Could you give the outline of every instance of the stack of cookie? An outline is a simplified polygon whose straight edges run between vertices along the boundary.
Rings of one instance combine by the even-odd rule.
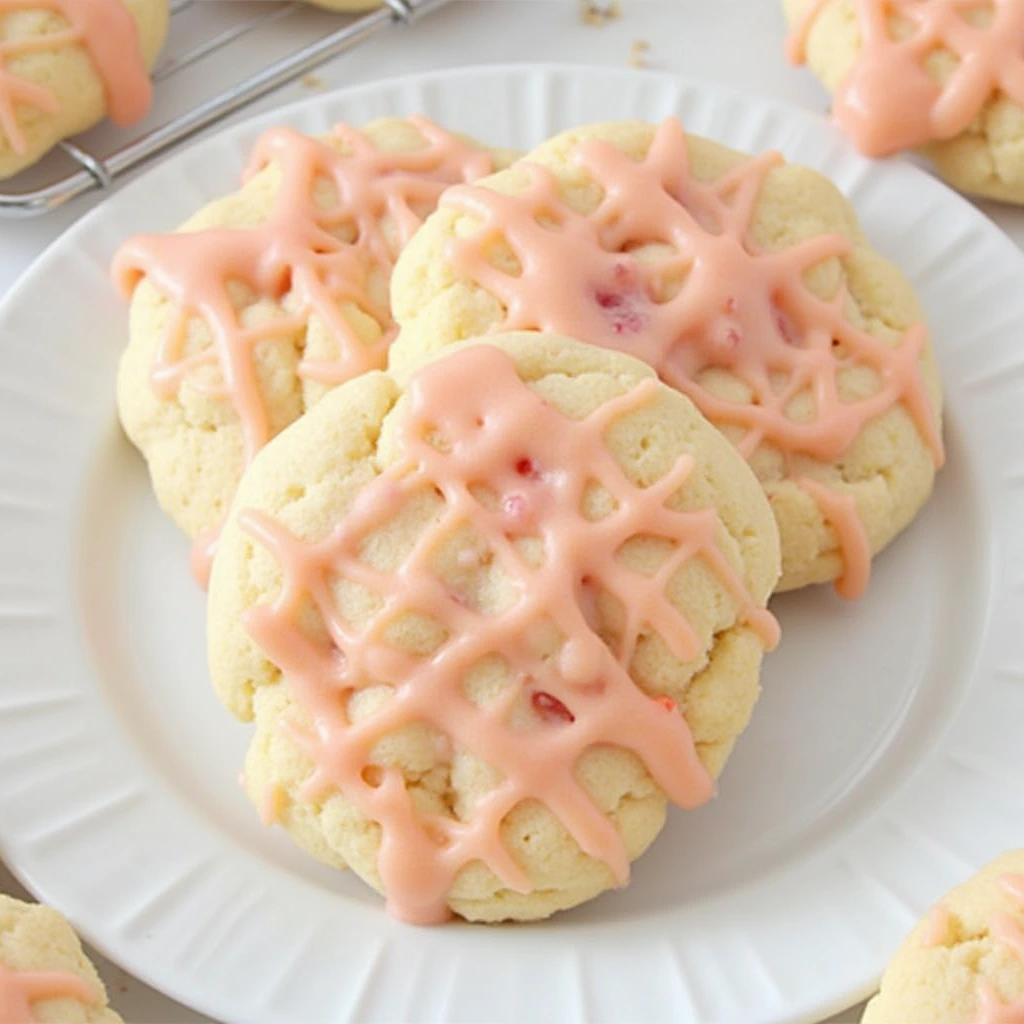
[[[573,128],[519,157],[412,117],[344,127],[316,140],[282,127],[259,140],[240,191],[208,206],[173,234],[134,237],[119,253],[115,272],[131,304],[130,340],[118,379],[121,422],[147,460],[159,502],[194,541],[193,571],[209,592],[210,674],[224,706],[255,727],[242,779],[260,815],[325,864],[355,870],[407,922],[537,920],[627,882],[631,864],[659,835],[669,803],[687,810],[707,802],[757,702],[762,656],[779,638],[767,604],[772,593],[830,581],[848,599],[868,591],[871,561],[921,510],[942,461],[940,383],[922,311],[902,274],[869,246],[848,203],[823,176],[770,154],[742,155],[686,133],[676,121],[612,123]],[[1024,201],[1020,145],[1024,24],[1018,0],[785,0],[794,60],[807,60],[836,93],[835,118],[868,154],[920,147],[955,185],[981,195]],[[52,144],[109,114],[120,123],[139,119],[150,102],[147,75],[166,32],[167,0],[0,0],[0,178],[26,167]],[[899,952],[864,1020],[982,1022],[1017,1019],[1024,982],[1024,864],[1018,851],[997,862],[937,906]],[[0,1018],[29,1020],[39,1004],[58,1019],[116,1020],[72,933],[56,915],[0,898]],[[323,6],[356,9],[361,0],[321,0]]]
[[[358,872],[406,921],[535,919],[627,881],[630,863],[658,836],[669,803],[692,809],[708,799],[756,703],[761,657],[778,639],[766,602],[773,592],[831,580],[850,598],[866,590],[871,560],[921,509],[942,459],[939,381],[922,313],[904,277],[869,247],[848,204],[824,177],[767,153],[752,158],[684,133],[677,121],[600,124],[563,133],[518,160],[416,118],[340,127],[320,140],[279,128],[260,139],[241,190],[201,211],[176,233],[128,240],[115,267],[131,305],[130,342],[120,366],[119,401],[123,426],[147,459],[159,502],[194,540],[200,582],[210,559],[209,642],[213,684],[226,707],[255,726],[243,783],[266,823],[278,823],[317,859]]]

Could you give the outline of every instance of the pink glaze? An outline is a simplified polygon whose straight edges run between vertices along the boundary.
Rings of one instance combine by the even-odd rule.
[[[866,591],[870,575],[871,552],[869,539],[857,512],[856,504],[852,495],[838,492],[810,478],[802,477],[796,481],[818,504],[824,518],[833,530],[844,566],[842,573],[836,581],[835,588],[839,595],[850,600],[860,598]]]
[[[605,862],[620,885],[628,881],[629,861],[621,836],[579,784],[574,770],[584,751],[606,744],[634,751],[670,800],[686,808],[698,807],[713,795],[714,782],[702,765],[685,719],[639,689],[628,672],[643,633],[656,630],[674,655],[685,662],[700,656],[704,645],[691,624],[665,597],[666,586],[688,560],[700,558],[734,596],[742,617],[770,647],[777,641],[777,623],[767,611],[756,607],[715,541],[720,522],[715,511],[673,512],[665,504],[689,479],[695,462],[684,455],[664,478],[644,489],[631,484],[604,442],[610,424],[655,398],[657,384],[649,379],[579,422],[562,415],[521,382],[507,354],[482,345],[443,358],[414,375],[394,438],[401,458],[367,486],[327,539],[308,544],[262,512],[244,511],[240,524],[279,561],[285,582],[272,603],[249,608],[245,622],[254,640],[287,678],[292,696],[313,727],[289,730],[316,766],[303,795],[313,800],[336,788],[366,817],[380,823],[382,833],[378,867],[391,912],[409,922],[430,923],[447,917],[447,894],[462,868],[480,860],[514,891],[529,891],[532,882],[501,841],[500,825],[518,804],[535,800],[549,807],[586,853]],[[502,780],[461,820],[417,812],[400,772],[373,760],[380,739],[417,721],[440,733],[439,756],[466,749],[499,772]],[[481,545],[513,582],[519,598],[497,615],[482,612],[473,593],[454,590],[435,573],[438,545],[470,523]],[[395,572],[376,571],[359,558],[363,541],[415,496],[433,491],[445,500],[443,509]],[[442,624],[448,637],[428,658],[406,654],[385,641],[391,625],[412,613]],[[479,708],[462,692],[467,673],[483,659],[496,657],[508,664],[514,681],[490,704]],[[342,617],[332,597],[331,582],[342,577],[361,584],[384,600],[380,612],[359,629]],[[623,543],[639,534],[666,538],[675,549],[651,577],[633,572],[617,557]],[[627,618],[612,650],[592,626],[598,588],[621,600]],[[352,723],[346,713],[351,695],[381,682],[394,687],[394,696],[369,718]],[[582,516],[582,494],[590,481],[599,481],[618,503],[615,512],[594,523]],[[552,626],[564,640],[558,658],[542,659],[531,637]],[[516,540],[537,537],[545,554],[540,566],[525,562]],[[315,607],[330,639],[313,638],[299,623]],[[512,721],[513,708],[532,708],[536,722],[528,732]],[[522,514],[510,515],[500,499],[513,492],[523,498]],[[446,453],[426,441],[427,436],[444,438]],[[485,487],[495,501],[477,500]]]
[[[69,26],[66,30],[48,35],[0,42],[0,127],[16,153],[24,153],[28,144],[17,116],[17,106],[21,104],[52,115],[61,108],[57,97],[44,85],[26,80],[10,72],[6,66],[9,59],[81,44],[86,49],[104,88],[107,113],[117,124],[126,125],[141,119],[150,108],[152,88],[141,50],[136,24],[121,0],[0,0],[0,16],[23,10],[49,9],[62,16]]]
[[[426,142],[422,149],[403,152],[381,151],[359,130],[340,123],[333,132],[351,150],[348,156],[319,141],[283,127],[269,131],[256,143],[244,181],[273,162],[282,176],[266,220],[248,230],[223,228],[136,237],[127,241],[115,258],[113,274],[126,297],[143,277],[175,307],[153,365],[152,384],[158,395],[170,400],[190,373],[211,364],[220,368],[223,381],[219,393],[230,403],[242,426],[246,465],[270,437],[270,427],[259,386],[254,353],[260,344],[279,340],[305,328],[314,315],[327,326],[338,345],[334,360],[302,359],[299,374],[333,385],[383,366],[395,329],[389,309],[372,301],[367,284],[374,274],[390,275],[396,257],[449,184],[487,174],[493,159],[423,118],[411,118]],[[255,296],[280,301],[288,294],[294,301],[287,312],[256,326],[244,326],[228,288],[231,283],[243,283]],[[349,302],[377,321],[383,331],[375,343],[363,343],[340,312]],[[192,558],[193,575],[205,586],[219,529],[199,537]],[[209,328],[213,345],[193,354],[186,354],[188,323],[198,316]],[[314,187],[323,181],[333,184],[339,201],[328,207],[314,201]],[[394,224],[395,238],[389,242],[380,225],[385,216]],[[355,226],[355,241],[341,241],[337,234]]]
[[[259,808],[261,823],[266,827],[270,827],[280,822],[286,796],[281,786],[277,784],[272,784],[265,787],[263,791]]]
[[[190,552],[190,571],[195,581],[203,591],[208,589],[210,573],[221,529],[221,525],[202,531],[193,542]]]
[[[1014,918],[1006,912],[998,912],[993,916],[990,926],[990,933],[997,941],[1009,947],[1020,959],[1024,960],[1024,932]]]
[[[979,982],[978,1009],[970,1024],[1024,1024],[1024,993],[1010,1004],[1003,1003],[991,983],[985,978]],[[1014,917],[1003,911],[998,911],[993,914],[989,927],[989,932],[995,941],[1006,946],[1024,962],[1024,931]],[[1024,874],[1003,874],[998,880],[998,884],[1024,912]]]
[[[37,1019],[32,1010],[32,1004],[46,1000],[73,999],[91,1005],[98,1003],[98,994],[93,986],[77,975],[65,972],[39,971],[14,971],[0,964],[0,1020],[5,1024],[35,1024]]]
[[[955,136],[966,130],[992,96],[1000,91],[1024,106],[1024,6],[1017,0],[989,0],[986,6],[976,0],[855,0],[862,42],[855,63],[835,94],[833,116],[861,151],[876,157]],[[828,0],[812,0],[794,26],[787,45],[787,54],[793,63],[804,63],[808,33]],[[943,86],[925,68],[925,59],[936,50],[949,50],[960,63]],[[991,11],[991,22],[985,26],[972,26],[965,17],[987,6]],[[908,37],[897,40],[892,32],[894,18],[911,28]]]
[[[946,907],[941,904],[935,904],[930,910],[920,938],[921,945],[926,948],[932,948],[943,944],[950,934],[951,916]]]
[[[762,443],[774,446],[790,460],[799,455],[826,462],[841,458],[869,421],[902,402],[940,465],[944,452],[917,363],[927,338],[923,324],[908,329],[902,344],[893,349],[849,321],[846,290],[825,301],[811,293],[802,278],[810,267],[849,254],[852,242],[843,235],[818,236],[776,252],[762,249],[749,233],[765,175],[782,160],[776,153],[761,154],[710,183],[691,177],[683,129],[671,118],[659,126],[646,158],[636,162],[608,142],[593,139],[579,144],[572,159],[605,190],[604,200],[590,216],[579,215],[562,200],[557,178],[544,166],[525,164],[530,183],[523,193],[511,197],[484,187],[460,186],[448,191],[440,204],[479,219],[479,229],[450,243],[449,255],[458,270],[501,299],[507,315],[494,329],[551,330],[638,356],[654,367],[665,381],[688,396],[713,423],[743,430],[738,448],[749,459]],[[822,507],[839,540],[847,568],[839,589],[851,597],[863,591],[870,572],[870,547],[852,501],[841,496]],[[872,368],[882,381],[876,395],[855,402],[839,399],[838,372],[853,365]],[[704,387],[704,373],[722,367],[749,387],[753,401],[728,401]],[[490,263],[493,241],[505,237],[523,269],[515,276]],[[811,395],[817,410],[808,422],[791,419],[785,410],[802,393]],[[651,242],[673,249],[656,265],[637,260],[629,250]],[[686,278],[676,295],[666,298],[668,283]]]
[[[1024,910],[1024,874],[1020,874],[1006,873],[999,877],[999,886]]]
[[[972,1019],[971,1024],[1024,1024],[1024,1002],[1018,1001],[1012,1004],[1003,1004],[989,979],[982,979],[978,986],[978,1002],[976,1014]]]

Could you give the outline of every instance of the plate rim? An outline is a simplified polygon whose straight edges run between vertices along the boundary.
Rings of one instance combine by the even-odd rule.
[[[102,227],[111,208],[147,191],[171,163],[215,151],[230,139],[237,144],[274,123],[280,123],[319,109],[325,111],[365,94],[483,76],[526,80],[535,77],[648,79],[677,89],[681,93],[704,93],[718,101],[745,106],[752,103],[817,131],[837,134],[824,118],[806,109],[781,101],[756,96],[738,89],[667,72],[623,69],[568,63],[510,62],[427,71],[381,78],[304,98],[247,118],[213,132],[161,159],[88,211],[28,265],[0,303],[0,332],[52,263]],[[191,991],[184,980],[159,971],[106,923],[76,920],[75,925],[94,947],[144,981],[172,997],[207,1014],[230,1020],[220,996],[207,998],[208,993]],[[26,861],[6,828],[0,838],[0,849],[9,868],[29,889],[44,899],[59,892],[60,885]],[[1024,255],[1004,233],[966,200],[945,185],[899,158],[883,163],[913,171],[929,189],[945,191],[944,200],[961,204],[968,216],[1002,239],[1013,259],[1024,266]],[[831,1000],[828,1006],[797,1007],[776,1019],[783,1021],[813,1020],[853,1004],[875,989],[877,973],[853,980],[844,994]],[[858,158],[872,173],[881,165]],[[991,631],[992,615],[985,617],[984,633]],[[0,370],[7,360],[4,349],[0,349]]]

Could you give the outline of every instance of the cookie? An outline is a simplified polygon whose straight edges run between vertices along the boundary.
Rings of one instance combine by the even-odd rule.
[[[841,594],[857,597],[867,585],[871,558],[908,524],[928,497],[941,456],[939,378],[919,305],[903,275],[869,247],[850,206],[827,178],[768,153],[751,157],[685,132],[672,118],[656,126],[637,121],[601,124],[565,131],[498,175],[450,190],[400,259],[393,277],[393,309],[403,331],[390,356],[394,365],[451,342],[495,330],[546,329],[640,356],[694,403],[745,454],[772,502],[782,537],[782,591],[837,578]]]
[[[995,0],[987,4],[966,5],[949,0],[786,0],[782,4],[792,28],[787,50],[792,63],[807,63],[834,95],[833,117],[855,144],[866,155],[881,156],[916,148],[934,162],[941,176],[963,192],[1024,204],[1024,21],[1017,0]]]
[[[483,175],[508,157],[448,132],[423,118],[377,120],[361,130],[343,124],[318,140],[283,127],[270,131],[256,144],[241,190],[204,208],[173,234],[140,236],[128,241],[116,256],[115,275],[131,301],[129,343],[120,364],[117,401],[124,430],[146,458],[159,503],[191,538],[198,538],[196,568],[202,576],[210,547],[244,468],[259,448],[340,382],[383,365],[394,330],[388,302],[389,277],[395,257],[434,206],[446,185]]]
[[[0,5],[0,179],[5,179],[31,165],[60,141],[83,131],[109,115],[117,124],[131,124],[145,116],[151,102],[150,70],[167,34],[168,0],[8,0]]]
[[[1024,849],[1002,855],[958,888],[946,895],[914,929],[886,968],[879,993],[868,1003],[861,1024],[1007,1024],[1024,1019]]]
[[[95,969],[83,952],[77,936],[64,918],[56,911],[46,906],[31,904],[0,894],[0,1019],[6,1024],[109,1024],[123,1024],[121,1017],[108,1006],[105,988]]]
[[[221,700],[236,716],[256,723],[245,767],[245,788],[267,821],[278,821],[302,847],[331,865],[348,867],[387,896],[390,910],[405,920],[428,923],[453,912],[473,921],[540,919],[620,884],[663,825],[666,799],[688,808],[705,802],[755,704],[762,651],[776,640],[775,620],[763,610],[779,572],[778,536],[767,501],[747,465],[685,398],[659,383],[648,367],[626,356],[552,335],[511,334],[456,348],[393,375],[377,371],[341,386],[259,453],[241,483],[212,571],[208,618],[211,675]]]

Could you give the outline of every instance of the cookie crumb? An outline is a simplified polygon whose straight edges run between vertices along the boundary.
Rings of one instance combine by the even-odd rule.
[[[587,25],[600,27],[621,17],[622,13],[619,3],[615,0],[579,0],[580,20]]]
[[[651,49],[650,44],[645,40],[639,39],[632,42],[628,58],[628,66],[635,68],[644,68],[649,66],[648,58]]]
[[[314,74],[305,74],[300,80],[302,87],[312,90],[321,90],[326,88],[326,84],[322,78]]]

